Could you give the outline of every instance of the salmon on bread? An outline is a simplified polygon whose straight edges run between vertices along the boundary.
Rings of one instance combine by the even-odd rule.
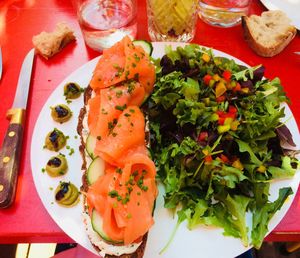
[[[148,232],[154,223],[153,216],[154,203],[158,193],[155,179],[156,173],[155,163],[150,158],[146,145],[145,118],[139,106],[143,103],[144,99],[151,93],[155,79],[155,69],[149,57],[141,47],[135,46],[129,38],[125,37],[122,41],[118,42],[110,49],[105,50],[95,69],[89,87],[85,90],[84,104],[79,116],[77,130],[81,137],[81,143],[80,150],[83,160],[82,192],[84,196],[84,209],[83,218],[89,239],[100,255],[105,257],[142,258],[144,251]]]

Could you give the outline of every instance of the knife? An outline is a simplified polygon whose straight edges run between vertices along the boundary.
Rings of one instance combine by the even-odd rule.
[[[10,119],[10,123],[2,144],[2,148],[0,151],[0,208],[5,208],[10,206],[14,200],[16,191],[17,177],[19,169],[21,155],[23,132],[24,128],[25,114],[30,83],[31,74],[34,57],[34,48],[27,53],[22,65],[18,81],[17,88],[12,108],[7,111],[7,118]]]

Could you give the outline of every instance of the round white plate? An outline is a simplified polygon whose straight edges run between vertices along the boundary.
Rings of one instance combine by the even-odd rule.
[[[300,30],[300,0],[261,0],[261,1],[266,8],[270,10],[280,10],[284,12],[290,18],[293,25],[299,30]]]
[[[43,107],[36,122],[33,134],[31,146],[31,160],[32,172],[35,185],[40,198],[47,211],[60,228],[75,241],[84,247],[95,253],[94,249],[88,240],[81,217],[82,209],[82,201],[77,206],[70,208],[64,208],[56,204],[54,198],[54,190],[60,181],[70,181],[75,184],[78,188],[81,186],[81,157],[78,148],[80,141],[76,135],[77,119],[79,111],[83,104],[83,98],[75,100],[69,105],[73,113],[73,118],[68,122],[64,124],[60,124],[53,121],[50,115],[50,106],[66,102],[63,95],[63,86],[68,82],[76,82],[83,87],[87,86],[91,78],[93,70],[99,58],[95,58],[81,67],[66,78],[52,93]],[[163,254],[159,254],[168,241],[177,221],[167,209],[163,208],[163,187],[159,185],[160,193],[157,199],[154,217],[155,221],[154,225],[150,230],[144,257],[147,258],[155,258],[166,257],[171,258],[194,257],[217,258],[215,257],[232,258],[251,248],[243,246],[240,240],[232,237],[226,237],[222,235],[222,229],[200,226],[196,229],[192,231],[188,230],[185,223],[181,224],[170,246]],[[52,178],[42,171],[50,157],[56,155],[56,153],[43,149],[45,135],[54,128],[57,128],[69,136],[67,145],[76,150],[72,156],[68,155],[70,149],[65,148],[60,151],[66,155],[69,165],[69,170],[67,174],[59,178]],[[300,173],[296,173],[295,178],[277,181],[272,184],[270,191],[270,199],[275,200],[278,195],[278,189],[285,186],[290,186],[296,194],[300,179]],[[271,221],[269,227],[270,232],[277,225],[284,216],[290,206],[295,195],[295,193],[286,201],[280,211],[278,211]],[[300,144],[300,139],[297,125],[288,106],[286,104],[286,118],[292,117],[287,123],[296,143]],[[154,48],[153,57],[161,57],[164,53],[165,44],[172,45],[174,48],[181,43],[153,43]],[[230,58],[241,64],[246,64],[229,55],[214,49],[215,56],[222,56]],[[250,217],[247,217],[247,222],[250,226],[251,221]]]

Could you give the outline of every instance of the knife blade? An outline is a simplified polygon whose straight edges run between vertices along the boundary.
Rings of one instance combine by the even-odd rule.
[[[25,114],[30,84],[31,75],[34,58],[34,48],[27,53],[27,54],[23,62],[19,76],[16,92],[12,108],[7,111],[7,118],[10,119],[10,123],[4,138],[1,150],[0,151],[0,208],[7,208],[13,203],[15,196],[18,172],[19,170],[22,146],[22,141],[24,128]]]

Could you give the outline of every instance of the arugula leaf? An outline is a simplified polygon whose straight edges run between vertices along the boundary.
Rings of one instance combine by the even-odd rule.
[[[228,193],[226,197],[222,196],[218,196],[218,199],[223,203],[226,210],[226,215],[222,220],[220,215],[216,213],[216,216],[218,216],[220,222],[223,222],[224,230],[224,235],[232,235],[235,237],[240,237],[244,245],[244,246],[248,246],[248,229],[246,223],[245,217],[247,208],[251,198],[239,195],[235,195],[231,197]],[[220,213],[220,207],[218,211]]]
[[[255,205],[257,208],[261,208],[262,207],[268,202],[269,192],[270,183],[260,182],[256,182],[254,185],[253,192],[255,200]]]
[[[250,157],[250,161],[256,165],[259,166],[263,163],[260,161],[252,150],[250,146],[247,143],[240,140],[236,139],[237,144],[238,142],[239,150],[242,152],[246,152],[248,153]]]
[[[247,75],[249,75],[249,78],[252,79],[253,79],[253,75],[254,71],[260,67],[261,67],[261,65],[257,65],[259,66],[251,67],[247,68],[241,71],[237,72],[233,74],[232,75],[233,78],[238,81],[239,80],[247,81],[248,79]]]
[[[286,156],[282,156],[282,163],[281,168],[273,166],[268,167],[268,172],[270,172],[272,176],[272,178],[285,178],[293,176],[296,172],[297,168],[293,168],[291,164],[292,163],[292,159],[290,157]]]
[[[206,201],[202,199],[199,199],[196,204],[192,207],[190,207],[187,209],[186,210],[186,218],[188,222],[188,228],[191,230],[195,228],[199,225],[204,223],[205,222],[204,217],[205,212],[207,211],[209,207]]]
[[[221,169],[217,172],[212,177],[214,181],[218,181],[221,185],[226,186],[229,188],[234,189],[238,183],[244,180],[248,179],[243,173],[243,171],[239,169],[229,166],[223,165]]]
[[[291,188],[287,187],[288,188],[281,188],[279,191],[279,196],[277,200],[273,202],[265,204],[265,205],[256,209],[253,215],[253,223],[251,235],[252,239],[252,243],[255,248],[258,249],[260,248],[266,233],[267,233],[268,229],[268,224],[271,219],[274,215],[276,211],[280,209],[285,201],[293,192]]]

